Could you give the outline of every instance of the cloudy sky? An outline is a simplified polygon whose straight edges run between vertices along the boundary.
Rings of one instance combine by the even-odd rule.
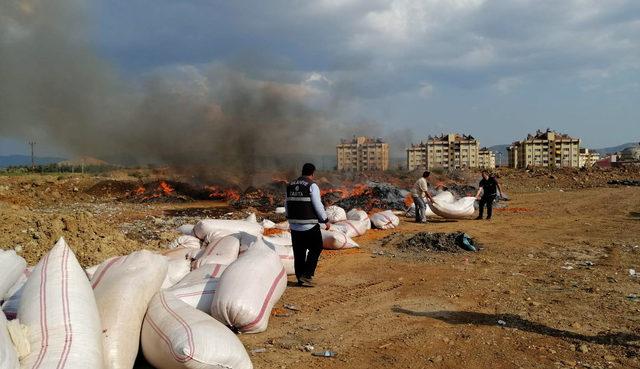
[[[582,138],[584,146],[596,148],[640,140],[640,1],[634,0],[321,0],[310,1],[132,0],[96,0],[86,6],[89,46],[125,80],[140,80],[160,72],[190,70],[192,76],[217,65],[230,66],[252,80],[273,82],[297,88],[313,108],[329,112],[330,118],[359,127],[372,127],[368,133],[387,136],[400,144],[448,131],[469,133],[479,138],[483,146],[509,143],[537,129],[550,127]],[[0,138],[0,154],[19,148],[26,137]]]

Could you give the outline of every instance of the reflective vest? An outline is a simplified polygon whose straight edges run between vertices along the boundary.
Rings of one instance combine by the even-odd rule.
[[[314,182],[303,176],[290,183],[287,187],[287,196],[286,200],[287,212],[287,218],[289,223],[298,224],[314,224],[319,223],[316,213],[311,200],[311,186]]]

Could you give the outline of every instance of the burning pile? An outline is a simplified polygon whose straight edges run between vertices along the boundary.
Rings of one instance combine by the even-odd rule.
[[[405,199],[410,192],[402,190],[395,186],[387,183],[369,182],[365,185],[357,185],[352,193],[335,201],[335,205],[339,206],[346,209],[359,208],[368,211],[375,209],[405,210],[407,206]],[[335,196],[336,191],[329,193],[329,196]],[[344,194],[344,192],[338,192],[336,193]]]

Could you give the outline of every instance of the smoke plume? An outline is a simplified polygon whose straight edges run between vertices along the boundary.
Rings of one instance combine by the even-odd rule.
[[[117,162],[135,164],[160,163],[183,167],[197,165],[213,168],[212,176],[232,173],[239,181],[245,180],[258,170],[271,168],[289,170],[301,164],[296,154],[332,154],[339,137],[349,137],[358,131],[357,126],[341,124],[332,119],[332,114],[310,106],[308,102],[315,91],[302,85],[256,80],[228,66],[217,64],[196,67],[180,66],[152,73],[140,81],[124,81],[112,67],[95,53],[90,42],[86,14],[86,3],[82,0],[8,0],[0,4],[0,135],[55,143],[72,155],[87,155]]]

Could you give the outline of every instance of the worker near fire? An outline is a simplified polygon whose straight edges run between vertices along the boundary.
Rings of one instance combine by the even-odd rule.
[[[285,203],[286,215],[290,226],[293,246],[295,271],[299,286],[308,287],[314,287],[313,279],[319,258],[323,248],[323,242],[320,227],[320,223],[328,231],[329,225],[325,209],[321,201],[320,189],[314,181],[315,166],[310,163],[305,163],[302,169],[302,176],[288,184]]]
[[[479,220],[483,218],[485,204],[487,209],[487,215],[486,219],[490,220],[492,216],[492,211],[493,203],[500,192],[502,195],[502,190],[495,176],[489,174],[489,172],[483,169],[482,174],[482,179],[479,183],[478,193],[477,191],[476,197],[479,201],[479,214],[476,220]]]
[[[430,175],[430,171],[425,171],[422,176],[415,182],[414,186],[411,191],[413,200],[415,205],[415,221],[418,223],[426,223],[426,201],[433,202],[433,198],[428,191],[428,183],[427,179]]]

